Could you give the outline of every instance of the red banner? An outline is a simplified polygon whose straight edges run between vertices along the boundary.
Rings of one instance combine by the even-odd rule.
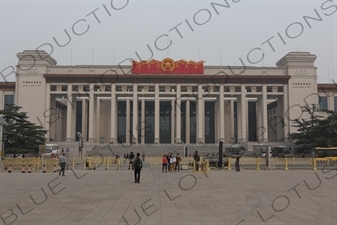
[[[161,61],[155,60],[153,59],[149,61],[142,61],[138,62],[136,61],[132,61],[132,73],[135,74],[203,74],[204,72],[204,61],[198,61],[200,62],[192,61],[188,61],[182,60],[174,61],[174,60],[170,58],[166,58]]]

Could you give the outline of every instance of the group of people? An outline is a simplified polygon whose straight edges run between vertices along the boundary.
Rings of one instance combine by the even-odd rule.
[[[130,163],[132,160],[133,162],[133,160],[135,156],[132,151],[129,155],[129,153],[124,153],[124,158],[123,156],[124,160],[124,164],[128,159]],[[142,159],[144,163],[145,161],[145,155],[146,154],[142,153]]]
[[[168,172],[178,171],[179,173],[180,169],[180,166],[181,158],[179,154],[180,153],[174,154],[169,152],[168,154],[163,155],[162,160],[162,172],[164,172],[170,171]]]

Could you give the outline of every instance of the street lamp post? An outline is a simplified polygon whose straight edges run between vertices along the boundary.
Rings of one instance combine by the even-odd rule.
[[[185,143],[181,140],[180,141],[183,145],[183,153],[184,157],[187,157],[187,147]],[[175,137],[175,141],[177,141],[177,137],[176,139]],[[175,143],[179,144],[177,142]]]

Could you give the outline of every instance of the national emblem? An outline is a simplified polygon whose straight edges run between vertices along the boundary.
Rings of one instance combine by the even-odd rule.
[[[171,73],[175,68],[175,63],[173,59],[169,58],[166,58],[162,60],[161,63],[161,69],[164,71],[168,71],[168,69]]]

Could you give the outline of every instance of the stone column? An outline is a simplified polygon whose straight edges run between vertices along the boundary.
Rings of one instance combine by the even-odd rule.
[[[155,86],[155,132],[154,143],[160,143],[159,137],[160,125],[160,108],[159,91],[159,83],[156,83]]]
[[[48,141],[50,138],[50,132],[51,127],[49,123],[50,122],[57,120],[57,122],[59,122],[58,120],[61,120],[61,118],[59,114],[57,114],[55,115],[59,117],[58,118],[51,118],[52,114],[54,116],[52,111],[54,111],[54,109],[51,109],[50,104],[50,87],[51,89],[50,83],[46,83],[46,88],[45,97],[46,95],[45,103],[46,101],[45,109],[46,115],[49,115],[49,117],[44,116],[44,125],[43,129],[47,130],[47,132],[45,135],[46,140]],[[4,105],[3,103],[2,106]],[[2,126],[1,127],[2,129]]]
[[[175,142],[175,99],[172,99],[171,102],[171,144],[174,144]]]
[[[335,93],[329,92],[327,96],[328,111],[329,110],[334,111],[334,97],[336,97]]]
[[[117,108],[116,93],[116,84],[114,83],[112,84],[111,85],[111,127],[110,142],[116,144],[117,142],[116,132],[117,124],[116,114],[117,116],[116,112],[115,114]]]
[[[94,121],[94,106],[95,102],[94,95],[94,83],[90,83],[89,86],[90,89],[89,94],[89,142],[94,142],[95,140],[94,136],[95,132]]]
[[[214,133],[215,137],[215,143],[217,143],[220,139],[220,127],[219,120],[220,122],[219,103],[219,98],[217,98],[214,103],[214,111],[215,115],[213,116],[215,116],[214,120],[215,134]]]
[[[190,144],[190,101],[188,98],[186,101],[186,144]]]
[[[262,106],[261,107],[262,100],[262,96],[258,95],[257,98],[256,107],[257,123],[257,128],[254,133],[254,134],[258,142],[260,142],[262,141],[262,137],[264,130],[264,128],[262,124]]]
[[[198,85],[198,95],[197,103],[198,101],[197,108],[197,115],[198,125],[197,123],[198,129],[197,127],[198,131],[197,143],[202,142],[203,142],[204,136],[204,117],[203,119],[204,114],[203,109],[204,111],[203,102],[203,98],[202,100],[203,93],[202,84]]]
[[[58,109],[57,108],[59,118],[56,124],[58,125],[58,127],[56,131],[58,135],[58,139],[56,140],[61,141],[63,141],[62,136],[62,132],[63,134],[62,129],[62,116],[63,118],[62,114],[62,110]]]
[[[266,84],[263,84],[262,87],[262,120],[262,125],[264,129],[263,128],[262,141],[264,142],[268,142],[268,123],[267,106],[267,88]]]
[[[179,83],[177,83],[176,88],[176,142],[179,143],[181,142],[181,84]]]
[[[96,140],[99,140],[96,142],[101,143],[100,128],[100,113],[101,109],[100,111],[101,106],[100,108],[101,99],[97,98],[96,109]]]
[[[242,103],[242,98],[243,97],[239,96],[237,98],[237,143],[242,143],[243,136],[242,133],[242,106],[241,101]]]
[[[247,141],[247,108],[246,95],[246,91],[245,86],[243,83],[241,86],[241,102],[241,130],[242,138],[241,142],[244,143]]]
[[[133,143],[137,144],[138,142],[138,123],[138,106],[137,87],[138,89],[137,84],[134,83],[133,86],[133,115],[132,119],[133,123],[132,136],[132,143]]]
[[[203,99],[201,100],[202,106],[202,125],[201,125],[203,129],[202,130],[202,143],[205,143],[205,100]]]
[[[142,99],[141,102],[141,143],[144,144],[145,142],[145,128],[146,130],[145,126],[146,124],[145,117],[145,99]]]
[[[83,141],[87,141],[87,113],[87,109],[86,111],[87,107],[87,101],[86,99],[82,99],[82,128],[81,132],[83,136]]]
[[[219,122],[218,126],[220,126],[219,130],[220,132],[219,137],[220,135],[220,140],[218,141],[223,141],[224,143],[225,137],[225,121],[224,104],[224,86],[220,86],[219,89],[219,111],[216,113],[219,113]]]
[[[283,128],[284,134],[284,141],[287,141],[288,135],[290,133],[290,129],[291,121],[289,119],[288,111],[289,107],[288,86],[287,84],[284,84],[283,89],[283,107],[284,129]]]
[[[72,94],[72,84],[70,83],[68,83],[67,92],[68,99],[67,100],[67,124],[66,137],[66,141],[73,141],[72,138],[73,134],[72,133],[72,113],[73,107],[75,110],[76,101],[73,101],[74,97]]]
[[[231,133],[230,131],[231,137],[235,138],[235,134],[234,129],[235,125],[234,122],[235,124],[234,117],[234,101],[232,98],[230,101],[230,116],[231,120],[230,123],[230,127]],[[234,140],[235,143],[238,140]]]
[[[283,130],[283,120],[284,122],[283,114],[283,104],[284,100],[283,99],[283,95],[278,95],[277,98],[277,103],[276,114],[272,121],[269,122],[269,129],[271,129],[272,133],[275,134],[275,140],[272,140],[278,142],[283,140],[284,135]],[[269,141],[271,141],[270,138]],[[269,133],[271,133],[270,131]]]
[[[128,99],[126,99],[126,144],[129,144],[130,142],[130,100]]]

